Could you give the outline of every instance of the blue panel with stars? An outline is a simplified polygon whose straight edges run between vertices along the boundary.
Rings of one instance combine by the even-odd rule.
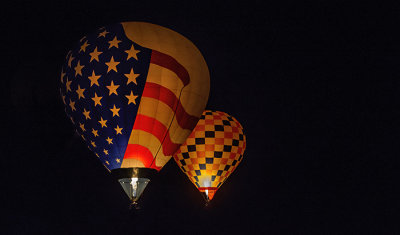
[[[104,27],[82,38],[75,48],[67,54],[66,61],[62,68],[60,93],[66,108],[65,111],[75,126],[77,131],[86,142],[88,146],[100,159],[109,170],[120,168],[137,113],[141,97],[146,81],[151,55],[151,50],[140,46],[127,38],[121,24],[116,24]]]

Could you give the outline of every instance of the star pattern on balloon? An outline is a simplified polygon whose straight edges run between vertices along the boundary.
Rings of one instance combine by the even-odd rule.
[[[122,114],[129,113],[136,114],[140,99],[140,95],[144,87],[146,73],[148,68],[142,65],[141,60],[149,61],[151,50],[143,48],[126,38],[121,27],[112,29],[102,28],[96,33],[85,37],[76,45],[75,49],[68,52],[65,63],[61,70],[60,81],[61,87],[60,91],[63,101],[66,105],[66,113],[74,124],[77,132],[87,144],[88,148],[94,152],[109,170],[119,168],[123,158],[124,151],[117,143],[127,143],[129,136],[129,130],[133,125],[134,118],[128,121],[122,118]]]
[[[132,82],[132,83],[137,84],[136,79],[140,74],[135,74],[132,68],[130,72],[131,73],[125,74],[124,74],[127,79],[128,77],[127,84],[128,84]]]
[[[91,56],[90,61],[91,62],[94,60],[98,62],[99,62],[99,55],[100,55],[103,53],[97,50],[97,47],[93,50],[94,51],[88,54]]]

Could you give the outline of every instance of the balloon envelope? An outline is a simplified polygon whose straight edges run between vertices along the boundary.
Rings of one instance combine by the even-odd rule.
[[[242,160],[244,151],[246,147],[246,138],[243,132],[243,128],[239,122],[233,117],[223,112],[205,110],[193,131],[184,143],[180,147],[173,158],[182,170],[205,197],[207,201],[212,199],[215,193],[221,186],[235,169]]]
[[[205,61],[198,49],[185,37],[169,29],[153,24],[141,22],[126,22],[103,27],[83,37],[67,55],[61,74],[61,87],[60,92],[65,106],[65,110],[75,127],[78,133],[107,169],[117,173],[119,179],[127,178],[131,180],[120,181],[126,192],[127,181],[131,182],[132,188],[138,188],[139,182],[149,182],[138,179],[149,176],[145,169],[152,172],[160,170],[184,141],[191,132],[205,107],[209,92],[209,72]]]

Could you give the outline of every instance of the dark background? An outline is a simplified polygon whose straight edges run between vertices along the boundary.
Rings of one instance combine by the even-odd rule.
[[[201,1],[161,2],[133,1],[107,3],[59,1],[44,3],[14,2],[2,6],[1,44],[3,61],[0,65],[2,94],[1,111],[1,194],[2,233],[79,234],[102,233],[233,234],[351,234],[365,232],[384,234],[399,233],[399,167],[400,71],[399,4],[353,4],[346,1],[290,1],[234,3],[205,3]],[[104,25],[122,21],[146,21],[164,26],[183,34],[199,48],[208,64],[211,75],[211,91],[207,108],[224,111],[236,117],[244,126],[247,142],[244,160],[218,192],[210,206],[205,209],[202,197],[173,161],[169,162],[147,188],[141,199],[142,210],[130,212],[128,199],[118,183],[112,179],[97,159],[74,134],[72,125],[64,113],[58,91],[60,68],[70,47],[85,34]]]

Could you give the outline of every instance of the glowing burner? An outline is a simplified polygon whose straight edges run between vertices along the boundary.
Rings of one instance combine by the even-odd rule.
[[[118,180],[121,185],[126,193],[133,203],[136,203],[140,197],[150,180],[146,178],[138,178],[134,177],[132,178],[123,178]]]

